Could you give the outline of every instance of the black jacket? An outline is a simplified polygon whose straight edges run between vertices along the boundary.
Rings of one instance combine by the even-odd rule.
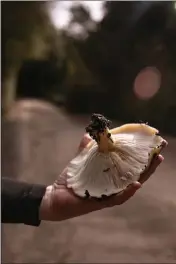
[[[1,218],[2,223],[22,223],[28,225],[35,226],[39,226],[41,221],[39,219],[39,210],[41,202],[46,190],[46,186],[42,185],[32,184],[27,184],[29,183],[15,181],[8,178],[2,178],[1,185],[2,189],[1,190]]]

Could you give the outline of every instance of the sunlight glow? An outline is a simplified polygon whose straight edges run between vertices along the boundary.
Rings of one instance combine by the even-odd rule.
[[[81,4],[82,5],[89,9],[92,19],[97,22],[101,21],[104,15],[103,5],[104,1],[51,1],[49,4],[49,13],[52,21],[56,28],[65,29],[68,27],[71,17],[71,15],[69,11],[70,7],[73,5]]]

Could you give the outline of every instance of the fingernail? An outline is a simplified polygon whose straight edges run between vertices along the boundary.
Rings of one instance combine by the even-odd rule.
[[[161,162],[165,159],[164,158],[160,153],[158,156],[158,158]]]
[[[168,144],[168,143],[165,139],[164,141],[164,145],[167,146]]]
[[[141,184],[137,181],[133,183],[133,186],[137,188],[137,189],[141,188]]]

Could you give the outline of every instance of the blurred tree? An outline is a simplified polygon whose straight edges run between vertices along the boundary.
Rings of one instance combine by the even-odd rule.
[[[88,96],[91,94],[96,95],[94,94],[99,93],[100,88],[99,90],[98,80],[91,69],[88,68],[77,46],[77,40],[75,43],[75,40],[70,37],[66,36],[68,37],[65,37],[66,43],[66,51],[67,55],[66,56],[68,69],[67,75],[64,82],[64,86],[65,90],[64,92],[67,98],[67,106],[70,111],[78,112],[77,111],[85,112],[89,109],[90,113],[94,109],[94,105],[98,103],[95,101],[93,96],[91,100],[91,105],[89,100],[87,100]]]
[[[161,127],[162,127],[165,119],[168,124],[169,118],[165,118],[167,111],[173,104],[174,87],[171,78],[171,73],[174,68],[174,64],[171,63],[171,58],[173,58],[174,52],[174,48],[170,48],[176,46],[176,38],[173,37],[175,33],[174,25],[176,21],[175,11],[173,7],[173,2],[154,2],[152,6],[147,11],[139,20],[129,37],[128,42],[129,43],[127,51],[128,64],[126,70],[129,76],[129,84],[127,79],[125,87],[129,87],[129,93],[132,103],[130,110],[134,117],[141,115],[140,119],[147,120]],[[140,70],[146,66],[154,66],[158,68],[162,75],[162,83],[158,94],[151,99],[145,102],[139,100],[130,88],[134,79]],[[166,101],[166,97],[171,98]],[[176,114],[175,116],[175,122],[176,120]]]
[[[89,35],[89,33],[96,30],[97,23],[93,20],[89,9],[81,4],[73,4],[70,9],[71,17],[69,25],[69,30],[70,34],[72,32],[73,35],[79,37],[77,38],[81,38],[86,39]]]
[[[121,103],[120,94],[121,78],[123,70],[124,64],[124,56],[126,44],[125,42],[125,38],[128,33],[129,26],[130,28],[133,11],[135,7],[135,2],[105,2],[106,15],[102,21],[97,25],[97,31],[89,32],[89,37],[85,40],[75,40],[76,45],[79,50],[81,55],[85,61],[88,68],[90,68],[98,80],[102,89],[105,93],[107,102],[111,102],[111,107],[104,110],[113,115],[115,113],[114,108],[116,105]]]
[[[2,64],[2,104],[4,109],[8,108],[9,105],[13,100],[15,96],[15,89],[16,75],[23,60],[33,58],[42,58],[46,55],[52,40],[52,35],[54,30],[50,22],[46,9],[45,2],[39,1],[38,2],[32,1],[25,2],[23,1],[3,1],[1,5],[2,7]]]
[[[57,62],[51,58],[50,59],[34,60],[28,60],[24,61],[21,68],[20,68],[17,80],[17,89],[16,94],[18,98],[24,98],[22,97],[31,98],[43,99],[48,100],[55,101],[54,95],[55,97],[60,91],[60,87],[62,83],[66,73],[65,66],[64,68],[62,63],[62,68],[58,66]]]
[[[172,2],[155,2],[148,4],[144,2],[121,2],[109,1],[105,3],[106,14],[102,21],[97,26],[97,32],[90,32],[87,39],[75,39],[75,44],[87,66],[94,74],[99,81],[100,85],[105,92],[106,99],[109,104],[104,106],[106,114],[111,115],[124,121],[146,119],[153,124],[162,126],[163,120],[168,108],[176,104],[175,99],[173,100],[175,75],[171,74],[175,69],[176,31],[176,13]],[[142,101],[137,98],[133,91],[133,86],[134,80],[140,70],[147,66],[154,66],[158,68],[162,75],[162,85],[157,95],[147,101]],[[165,103],[166,96],[172,97]]]
[[[70,9],[72,17],[71,19],[71,23],[86,24],[91,18],[91,16],[89,10],[84,6],[80,4],[78,5],[72,5]]]
[[[176,13],[172,2],[138,2],[104,1],[105,15],[100,23],[95,23],[88,9],[80,5],[74,4],[71,9],[71,21],[68,27],[68,32],[59,32],[56,34],[49,22],[46,12],[44,2],[14,2],[13,4],[14,8],[11,16],[7,17],[9,6],[7,1],[6,12],[2,12],[2,47],[5,51],[2,58],[3,66],[3,77],[18,68],[22,60],[26,59],[47,57],[51,61],[60,67],[63,62],[67,76],[60,79],[63,84],[65,94],[69,97],[69,102],[73,101],[77,108],[81,105],[81,111],[85,108],[88,112],[96,108],[105,114],[127,121],[132,120],[147,119],[153,123],[158,120],[162,123],[164,115],[167,121],[168,112],[167,108],[174,109],[176,103],[173,96],[175,84],[175,73],[176,63],[175,59],[176,51]],[[138,99],[133,92],[133,86],[134,80],[139,71],[146,66],[154,66],[158,68],[162,74],[162,85],[159,93],[150,100],[145,102]],[[85,99],[91,96],[91,106],[85,105]],[[170,100],[165,103],[166,96],[170,96]],[[9,80],[13,83],[13,75]],[[74,98],[80,98],[79,102]],[[16,3],[18,8],[15,8]]]

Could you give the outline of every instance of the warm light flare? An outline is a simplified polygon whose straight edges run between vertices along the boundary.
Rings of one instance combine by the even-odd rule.
[[[146,68],[145,68],[141,71],[139,73],[136,78],[134,82],[134,92],[139,99],[141,99],[145,100],[150,99],[159,91],[161,83],[161,75],[158,69],[154,67],[148,67]]]
[[[105,1],[52,1],[48,3],[49,7],[49,13],[52,21],[56,28],[66,29],[68,26],[71,19],[71,15],[69,11],[73,4],[74,5],[80,4],[87,8],[90,12],[92,19],[97,22],[101,21],[104,15],[103,5]]]

